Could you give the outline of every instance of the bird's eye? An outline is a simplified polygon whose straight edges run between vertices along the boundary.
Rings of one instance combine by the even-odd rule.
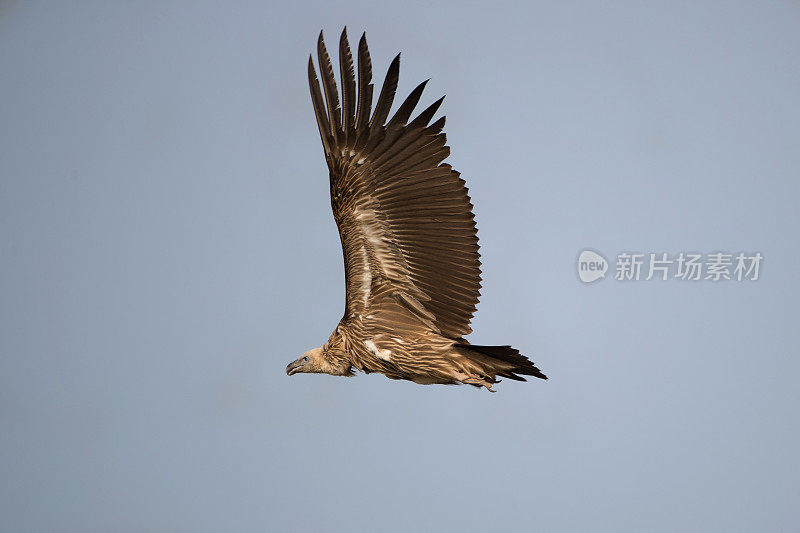
[[[309,357],[308,356],[304,356],[302,359],[303,362],[307,362],[309,361]]]

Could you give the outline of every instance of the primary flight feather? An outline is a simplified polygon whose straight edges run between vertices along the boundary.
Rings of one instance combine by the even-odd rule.
[[[384,373],[388,378],[409,380],[422,384],[467,384],[490,389],[499,376],[525,382],[524,375],[547,379],[530,360],[509,346],[474,346],[464,339],[480,295],[480,269],[478,238],[468,190],[457,172],[442,161],[450,154],[443,129],[445,118],[430,122],[444,99],[439,99],[409,122],[426,82],[416,87],[388,120],[397,87],[399,72],[399,55],[391,62],[374,110],[371,59],[364,34],[360,39],[357,56],[358,83],[355,76],[353,59],[345,27],[339,45],[341,103],[329,55],[321,32],[316,46],[321,77],[317,77],[312,56],[308,57],[308,75],[312,102],[330,174],[331,203],[344,254],[346,297],[344,316],[324,346],[310,350],[287,366],[287,375],[316,372],[349,377],[356,371]]]

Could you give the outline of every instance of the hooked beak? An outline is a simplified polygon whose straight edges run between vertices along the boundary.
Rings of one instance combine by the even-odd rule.
[[[300,372],[300,371],[304,365],[303,361],[299,360],[294,361],[288,365],[287,365],[286,370],[287,376],[291,376],[296,373]]]

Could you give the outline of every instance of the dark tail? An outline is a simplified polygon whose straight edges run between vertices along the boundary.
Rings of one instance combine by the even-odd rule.
[[[513,380],[522,381],[527,381],[522,375],[536,377],[542,379],[547,379],[547,376],[538,369],[533,362],[519,352],[518,350],[507,345],[499,346],[487,346],[457,343],[455,347],[473,351],[503,363],[497,365],[493,369],[498,376],[502,376]]]

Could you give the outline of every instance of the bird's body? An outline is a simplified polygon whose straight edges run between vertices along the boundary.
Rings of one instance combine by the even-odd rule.
[[[480,273],[477,232],[465,183],[449,165],[441,163],[450,153],[443,133],[444,117],[428,125],[443,100],[439,100],[409,122],[409,118],[421,95],[425,82],[415,89],[387,122],[398,80],[399,56],[392,62],[372,116],[371,63],[365,37],[360,40],[358,54],[358,93],[352,59],[345,29],[340,40],[341,106],[329,56],[320,33],[318,52],[324,97],[309,57],[309,79],[311,95],[330,173],[331,205],[342,243],[345,266],[346,299],[345,314],[324,347],[309,351],[287,367],[287,373],[313,372],[352,376],[354,370],[382,373],[391,379],[404,379],[423,384],[468,384],[490,388],[498,375],[524,381],[520,374],[546,378],[527,358],[509,346],[474,346],[464,340],[479,297]]]

